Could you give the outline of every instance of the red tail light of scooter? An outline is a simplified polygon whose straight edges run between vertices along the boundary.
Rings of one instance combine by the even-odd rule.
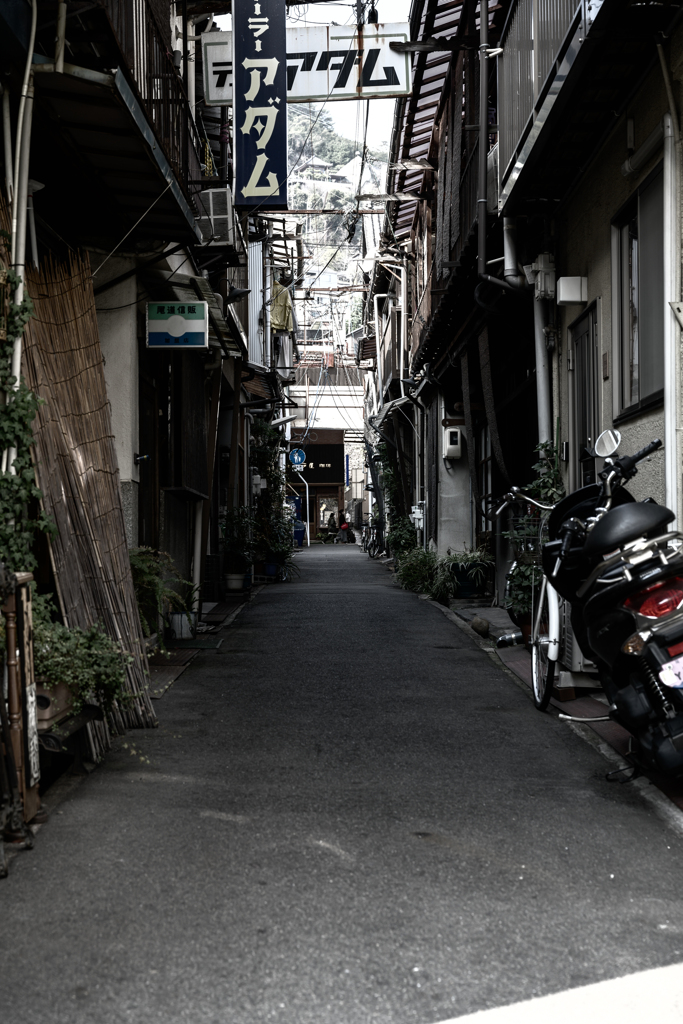
[[[649,618],[657,619],[670,614],[680,608],[683,603],[683,577],[673,577],[655,584],[630,596],[624,603],[624,607],[628,610]]]

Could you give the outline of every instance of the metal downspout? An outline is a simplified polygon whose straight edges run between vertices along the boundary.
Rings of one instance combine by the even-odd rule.
[[[480,35],[479,56],[480,68],[479,129],[478,180],[477,220],[478,230],[478,274],[483,277],[486,272],[487,197],[488,115],[488,0],[480,0]]]
[[[378,293],[373,296],[374,319],[375,327],[377,369],[376,378],[377,405],[379,411],[383,404],[382,398],[383,392],[383,360],[381,350],[383,346],[383,335],[380,329],[379,320],[380,322],[378,300],[388,298],[393,293]]]
[[[675,513],[680,524],[679,491],[679,416],[680,402],[679,385],[680,361],[678,339],[678,323],[669,302],[671,296],[675,301],[680,293],[678,253],[678,193],[677,126],[670,113],[663,117],[664,139],[663,182],[664,217],[664,261],[663,271],[665,295],[664,324],[664,448],[666,505]]]
[[[401,319],[399,369],[400,393],[401,397],[405,397],[405,388],[403,380],[405,373],[405,354],[407,346],[408,301],[408,277],[407,256],[406,261],[401,267]]]
[[[552,440],[550,379],[548,353],[545,334],[546,320],[546,300],[535,298],[533,303],[534,307],[534,328],[537,404],[538,430],[538,437],[539,443],[544,443]]]

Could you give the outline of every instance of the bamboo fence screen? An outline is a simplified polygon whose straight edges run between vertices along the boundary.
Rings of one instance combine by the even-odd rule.
[[[71,253],[67,262],[43,261],[40,272],[28,270],[27,284],[35,309],[24,334],[23,370],[27,385],[44,401],[34,421],[37,481],[44,497],[45,509],[57,526],[58,532],[51,542],[53,564],[64,620],[69,627],[87,627],[97,622],[134,657],[126,675],[133,700],[129,706],[114,713],[110,724],[117,732],[126,727],[150,727],[158,724],[147,690],[149,676],[145,646],[132,580],[119,485],[119,475],[103,368],[89,261],[81,254]]]

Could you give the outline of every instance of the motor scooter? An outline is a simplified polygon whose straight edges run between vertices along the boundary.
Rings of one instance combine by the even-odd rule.
[[[638,464],[663,446],[657,439],[632,456],[618,456],[619,431],[609,430],[599,436],[591,455],[605,460],[598,481],[572,492],[550,510],[547,524],[548,540],[540,550],[545,585],[571,605],[571,627],[583,654],[597,665],[599,680],[610,703],[608,715],[631,733],[629,760],[638,770],[655,771],[674,777],[683,775],[683,534],[666,530],[676,515],[650,498],[637,502],[624,485],[638,473]],[[546,706],[559,648],[558,637],[536,630],[537,661],[547,664],[543,699],[536,706]],[[514,487],[496,514],[513,502],[527,499]]]

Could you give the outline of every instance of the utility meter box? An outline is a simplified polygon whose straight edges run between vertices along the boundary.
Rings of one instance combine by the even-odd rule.
[[[443,438],[443,458],[450,459],[458,459],[462,457],[463,437],[462,427],[454,426],[444,427]]]

